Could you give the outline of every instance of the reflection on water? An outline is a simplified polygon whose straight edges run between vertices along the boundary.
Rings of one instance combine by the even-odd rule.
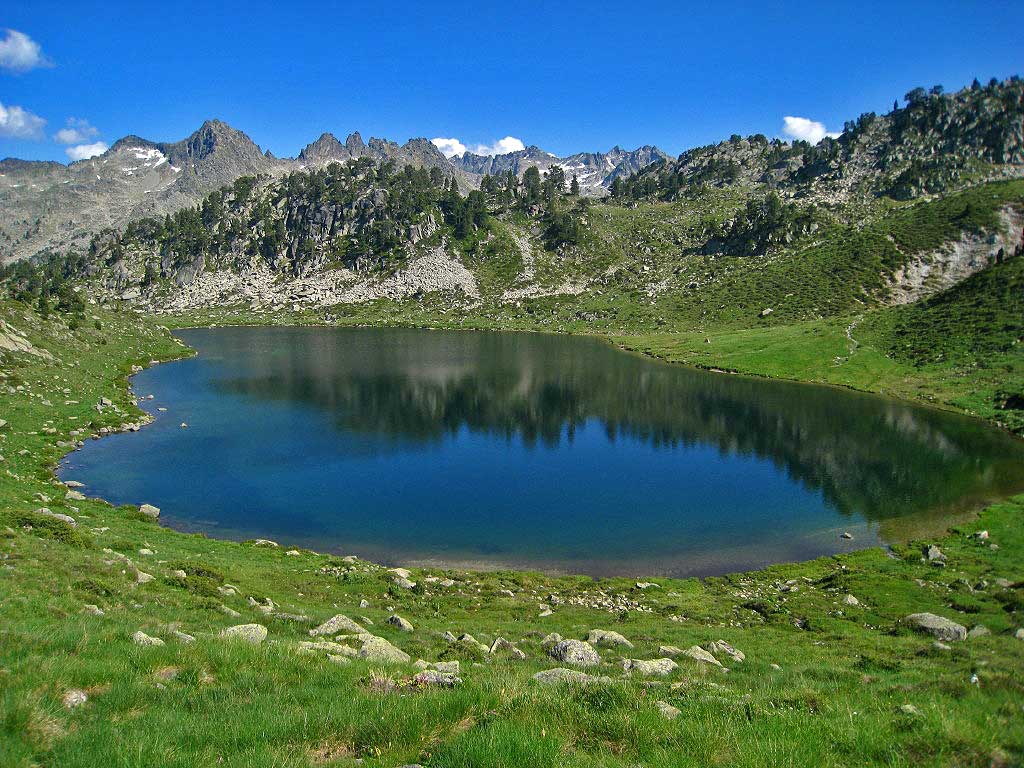
[[[200,357],[152,369],[136,377],[137,392],[154,392],[169,415],[140,433],[94,443],[72,458],[66,471],[112,499],[160,504],[171,523],[240,537],[270,535],[323,548],[356,548],[363,554],[397,561],[436,560],[558,568],[595,573],[707,573],[841,550],[838,530],[855,528],[860,546],[901,530],[901,520],[916,527],[1023,488],[1024,447],[1012,438],[968,419],[845,391],[691,371],[619,352],[600,341],[537,335],[380,329],[205,329],[181,333]],[[184,419],[190,430],[169,429]]]

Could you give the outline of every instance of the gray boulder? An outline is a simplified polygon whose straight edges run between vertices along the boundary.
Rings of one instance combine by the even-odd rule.
[[[400,630],[404,632],[414,632],[414,627],[410,622],[396,614],[394,614],[387,619],[387,623],[398,628]]]
[[[930,613],[925,612],[908,615],[903,622],[917,631],[927,633],[943,641],[961,641],[966,639],[967,631],[965,627],[949,619]]]
[[[649,660],[629,659],[623,660],[623,669],[628,672],[635,672],[644,676],[668,676],[678,668],[678,664],[671,659],[667,658]]]
[[[561,662],[583,667],[598,665],[601,660],[599,654],[589,643],[580,640],[568,639],[557,643],[548,652],[551,657]]]
[[[410,662],[411,658],[408,654],[393,645],[383,638],[368,635],[364,640],[362,646],[358,652],[358,657],[372,662],[405,664]]]
[[[618,632],[598,629],[591,629],[586,638],[587,642],[596,646],[634,648],[633,644]]]
[[[268,632],[267,628],[262,625],[253,623],[233,626],[225,629],[220,633],[221,637],[227,639],[235,639],[244,641],[253,644],[260,644],[266,639]]]
[[[347,633],[361,635],[368,635],[369,633],[360,625],[345,615],[338,614],[315,628],[309,631],[310,636],[334,635],[341,633]]]

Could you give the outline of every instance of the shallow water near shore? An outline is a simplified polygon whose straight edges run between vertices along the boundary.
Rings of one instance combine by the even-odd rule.
[[[525,568],[602,575],[709,575],[856,549],[945,526],[983,503],[1024,490],[1024,443],[978,421],[879,397],[829,388],[714,374],[647,360],[594,339],[518,333],[452,332],[404,329],[212,328],[177,332],[199,355],[148,369],[133,378],[133,388],[156,421],[140,431],[92,441],[66,458],[59,474],[85,483],[87,493],[120,503],[159,505],[164,525],[226,538],[262,538],[386,562]]]

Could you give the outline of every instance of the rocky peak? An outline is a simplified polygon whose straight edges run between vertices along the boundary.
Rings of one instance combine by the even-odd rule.
[[[353,156],[346,146],[341,144],[332,133],[323,133],[316,141],[308,145],[300,152],[298,159],[303,162],[322,163],[333,161],[345,161]]]

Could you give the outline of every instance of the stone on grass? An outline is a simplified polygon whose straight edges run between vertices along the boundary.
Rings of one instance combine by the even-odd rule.
[[[360,635],[368,635],[369,633],[360,625],[345,615],[338,614],[315,628],[309,631],[309,636],[332,635],[339,634],[343,632]]]
[[[971,639],[983,636],[990,635],[991,633],[989,629],[983,625],[977,625],[967,632],[967,638]]]
[[[298,646],[299,652],[310,653],[314,653],[323,652],[329,654],[345,656],[357,656],[357,650],[346,645],[340,643],[329,641],[299,641]]]
[[[930,634],[942,641],[960,641],[966,639],[967,631],[965,627],[949,619],[927,612],[908,615],[903,621],[915,630]]]
[[[396,576],[393,580],[395,584],[399,587],[403,589],[411,590],[416,586],[416,582],[411,581],[405,577]]]
[[[623,661],[623,669],[628,672],[635,672],[644,676],[667,676],[677,669],[678,665],[674,660],[667,658],[647,660],[633,659],[627,659]]]
[[[745,659],[745,654],[741,651],[737,649],[730,644],[723,640],[717,640],[709,643],[704,646],[706,650],[716,656],[726,655],[735,662],[742,663]]]
[[[568,639],[556,643],[548,652],[551,657],[574,666],[591,666],[599,664],[601,660],[599,654],[589,643],[580,640]]]
[[[137,645],[147,647],[153,647],[166,645],[161,638],[152,637],[141,631],[137,631],[131,635],[132,642]]]
[[[180,642],[186,644],[190,644],[195,642],[195,637],[182,631],[178,630],[173,630],[172,635]]]
[[[238,618],[242,615],[237,611],[222,603],[219,607],[220,612],[232,618]]]
[[[81,612],[87,615],[97,616],[97,617],[105,615],[105,612],[95,604],[84,604]]]
[[[541,642],[542,646],[546,647],[555,645],[563,640],[562,636],[558,633],[551,633],[545,636]]]
[[[233,626],[225,629],[221,631],[220,636],[226,639],[235,639],[244,641],[253,644],[260,644],[266,639],[268,632],[266,627],[260,624],[253,623]]]
[[[946,556],[937,545],[929,545],[924,552],[929,562],[944,563],[948,560]]]
[[[408,654],[393,645],[385,639],[375,636],[367,636],[364,640],[361,648],[358,652],[358,657],[373,662],[406,664],[412,659]]]
[[[351,664],[351,659],[347,655],[335,654],[327,654],[326,658],[331,662],[335,664],[344,666]]]
[[[526,660],[526,655],[522,650],[517,647],[510,641],[503,637],[497,637],[490,646],[489,653],[494,654],[499,654],[504,653],[518,660]]]
[[[280,546],[277,542],[267,539],[256,539],[253,543],[254,546],[276,548]]]
[[[159,508],[149,504],[142,504],[139,508],[139,512],[148,517],[155,519],[159,518],[160,514],[160,510]]]
[[[912,704],[904,704],[899,707],[900,712],[907,715],[914,716],[919,716],[921,713],[919,709]]]
[[[634,648],[633,644],[618,632],[598,629],[593,629],[588,632],[586,639],[588,643],[597,646]]]
[[[842,601],[844,605],[855,607],[860,605],[859,601],[854,595],[848,594],[844,596]]]
[[[1014,632],[1014,637],[1019,640],[1024,640],[1024,628],[1019,628]]]
[[[681,714],[681,710],[671,705],[664,701],[657,701],[656,704],[658,710],[662,716],[669,720],[673,720]]]
[[[136,576],[136,583],[141,584],[145,584],[153,581],[155,577],[147,572],[137,571]]]
[[[410,622],[397,614],[394,614],[387,619],[387,623],[395,627],[404,632],[414,632],[414,627]]]
[[[72,527],[77,527],[77,523],[75,519],[68,515],[60,513],[56,513],[45,507],[42,507],[35,510],[35,513],[47,517],[61,521],[66,523]]]
[[[62,699],[63,706],[69,710],[76,708],[85,704],[89,700],[86,692],[80,689],[71,689],[65,693]]]
[[[694,660],[699,662],[721,667],[721,663],[712,655],[707,651],[699,646],[695,645],[683,651],[682,655],[686,656]]]
[[[674,657],[682,655],[685,650],[675,646],[667,645],[660,645],[658,651],[663,657]]]

